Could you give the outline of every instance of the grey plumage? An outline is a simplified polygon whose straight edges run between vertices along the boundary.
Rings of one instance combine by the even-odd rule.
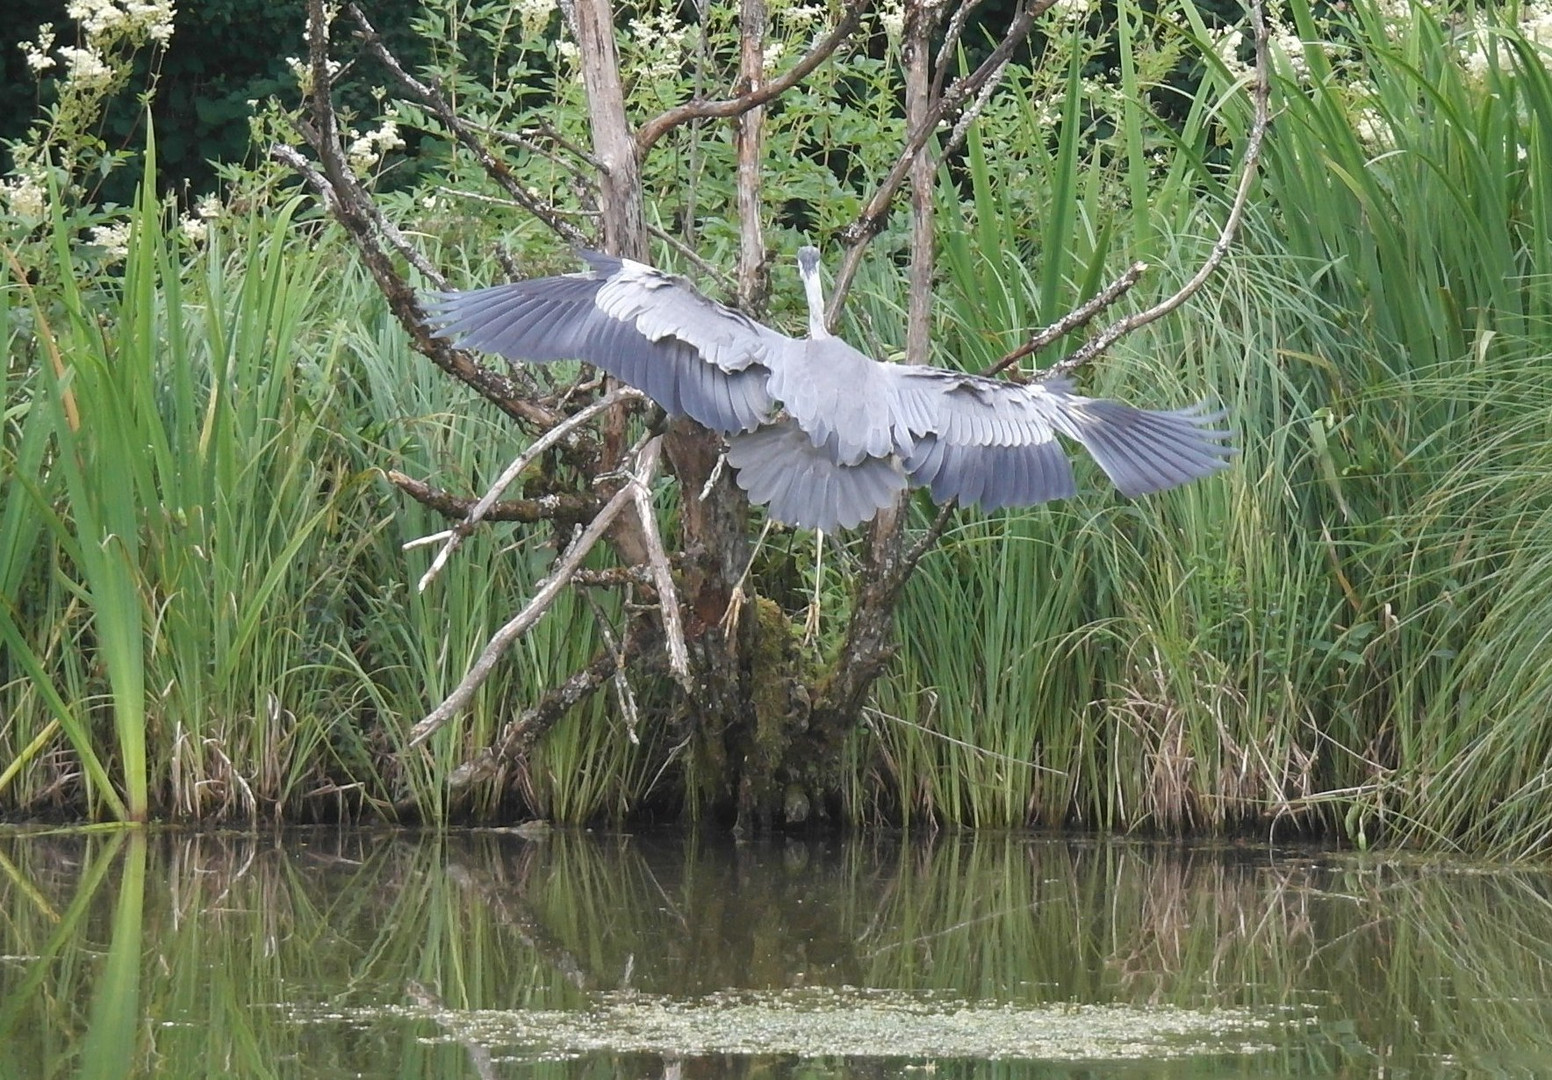
[[[585,360],[644,392],[672,415],[684,415],[731,438],[727,457],[749,499],[787,523],[830,531],[857,526],[894,501],[908,485],[923,486],[939,503],[954,499],[988,509],[1031,505],[1075,494],[1076,485],[1058,434],[1083,445],[1122,493],[1133,497],[1174,487],[1225,467],[1234,452],[1220,414],[1199,407],[1155,412],[1077,394],[1066,378],[1019,385],[939,368],[880,363],[824,332],[816,250],[805,248],[798,259],[810,305],[810,337],[795,340],[703,296],[687,282],[630,260],[586,252],[587,272],[436,295],[430,309],[440,334],[460,345],[492,352],[514,361]]]

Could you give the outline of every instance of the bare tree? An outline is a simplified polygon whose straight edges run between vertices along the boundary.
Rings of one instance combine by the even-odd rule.
[[[534,438],[534,446],[481,501],[458,500],[416,478],[389,473],[400,490],[454,520],[428,578],[435,575],[466,534],[488,518],[551,523],[567,540],[548,578],[495,638],[459,688],[414,727],[410,743],[417,746],[457,715],[507,647],[580,575],[583,559],[597,543],[608,542],[621,568],[587,576],[588,583],[629,590],[624,624],[606,633],[607,645],[586,667],[562,679],[451,777],[455,795],[504,775],[567,709],[613,681],[627,710],[635,708],[629,680],[668,674],[677,688],[670,722],[703,759],[721,765],[723,783],[690,797],[735,810],[740,825],[758,829],[823,811],[834,788],[836,755],[893,654],[893,615],[901,589],[948,519],[949,506],[922,535],[906,538],[899,509],[878,516],[863,547],[845,635],[834,661],[816,676],[805,673],[784,615],[750,592],[751,520],[747,502],[720,464],[720,438],[686,419],[653,425],[633,439],[642,396],[625,387],[559,395],[487,366],[431,334],[417,296],[395,264],[403,258],[431,283],[441,276],[381,212],[350,168],[331,91],[331,13],[323,0],[309,0],[310,99],[299,133],[312,152],[278,146],[273,153],[299,172],[343,225],[419,351],[501,409]],[[836,23],[785,71],[767,78],[764,68],[765,0],[741,0],[740,80],[725,97],[698,96],[634,126],[628,116],[609,0],[563,0],[562,11],[578,48],[594,144],[576,148],[539,123],[528,133],[491,132],[459,116],[439,89],[416,78],[390,53],[363,10],[347,4],[351,29],[400,95],[427,110],[508,196],[569,243],[600,244],[609,252],[650,262],[642,176],[644,159],[672,130],[687,124],[731,122],[738,159],[736,199],[741,243],[736,295],[745,308],[759,308],[767,291],[760,167],[765,108],[857,40],[869,0],[846,0]],[[903,37],[905,141],[842,238],[845,248],[828,317],[833,322],[869,244],[908,186],[912,227],[907,360],[926,360],[934,259],[933,182],[939,160],[953,154],[1051,0],[1024,0],[983,62],[953,78],[955,49],[979,0],[906,0]],[[503,140],[531,146],[536,138],[570,167],[595,198],[600,232],[594,237],[518,183],[491,149]],[[1087,361],[1129,331],[1179,305],[1223,257],[1247,195],[1267,118],[1264,33],[1258,8],[1257,119],[1247,144],[1243,181],[1214,256],[1176,297],[1101,331],[1063,370]],[[580,477],[574,493],[503,502],[503,488],[543,448],[562,454]],[[677,546],[667,550],[645,493],[661,456],[683,486]],[[1136,282],[1144,269],[1135,265],[1088,303],[1008,358],[1000,368],[1096,318]]]

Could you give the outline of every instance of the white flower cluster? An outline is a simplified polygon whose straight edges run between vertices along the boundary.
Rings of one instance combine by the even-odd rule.
[[[175,10],[172,0],[71,0],[66,6],[66,13],[80,24],[81,29],[88,40],[114,36],[137,39],[147,39],[165,44],[172,35]]]
[[[671,80],[681,73],[690,42],[691,28],[681,22],[674,10],[664,9],[630,20],[629,29],[634,49],[634,73],[638,79],[651,83]]]
[[[1370,105],[1359,108],[1353,113],[1352,120],[1353,131],[1360,141],[1372,150],[1381,151],[1392,149],[1395,143],[1394,134],[1389,120],[1383,111],[1374,106]]]
[[[905,16],[903,0],[885,0],[878,9],[878,18],[887,36],[893,41],[898,41],[903,35]]]
[[[1088,15],[1092,7],[1092,0],[1055,0],[1045,12],[1047,17],[1060,22],[1076,22],[1085,19]]]
[[[526,34],[533,36],[543,31],[548,25],[551,15],[557,7],[557,0],[516,0],[515,6]]]
[[[131,226],[127,220],[107,223],[93,227],[89,234],[90,242],[104,249],[104,264],[109,265],[123,260],[127,257]]]
[[[115,70],[103,53],[92,45],[80,46],[61,46],[57,51],[66,63],[67,79],[80,88],[98,88],[108,86],[114,78]]]
[[[1495,28],[1498,24],[1479,14],[1476,20],[1467,27],[1463,34],[1464,49],[1463,63],[1468,74],[1477,81],[1484,79],[1495,62],[1501,62],[1502,54],[1498,51],[1505,46]],[[1529,42],[1544,52],[1552,51],[1552,5],[1528,0],[1519,9],[1516,29]]]
[[[197,202],[192,213],[184,215],[179,219],[179,231],[190,244],[197,245],[203,244],[208,235],[209,223],[219,218],[224,213],[224,206],[216,195],[206,195]]]
[[[347,149],[347,158],[352,169],[358,173],[366,173],[381,161],[388,151],[403,147],[405,143],[398,132],[394,116],[390,112],[377,129],[364,133],[355,133]]]
[[[55,32],[53,23],[45,23],[39,26],[36,41],[23,41],[18,44],[24,54],[25,62],[34,76],[41,75],[56,65],[56,59],[49,55],[54,46]]]
[[[313,88],[312,77],[312,68],[310,62],[294,56],[287,56],[284,61],[303,94],[310,94]],[[327,63],[328,73],[331,79],[344,67],[341,62],[330,59]]]
[[[19,172],[0,182],[0,206],[10,215],[30,225],[39,223],[48,215],[47,188],[38,177]]]
[[[772,5],[774,17],[785,25],[795,30],[806,30],[829,23],[827,6],[821,1],[813,3],[793,3],[781,6]]]
[[[111,86],[119,71],[113,56],[125,46],[151,41],[165,46],[173,33],[175,10],[172,0],[69,0],[65,8],[67,14],[79,24],[81,44],[55,47],[56,31],[52,22],[39,25],[36,40],[19,42],[28,69],[35,76],[40,76],[64,62],[66,81],[82,91],[102,90]]]
[[[1230,78],[1237,81],[1246,78],[1252,70],[1253,63],[1241,59],[1241,51],[1246,43],[1247,36],[1251,36],[1237,28],[1226,28],[1212,32],[1211,41],[1213,49],[1225,68]]]
[[[1309,66],[1305,51],[1305,44],[1295,29],[1274,15],[1271,20],[1269,45],[1272,56],[1278,58],[1289,72],[1300,82],[1306,81],[1309,74]]]

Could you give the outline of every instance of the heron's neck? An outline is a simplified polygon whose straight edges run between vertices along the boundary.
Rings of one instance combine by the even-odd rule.
[[[812,272],[806,272],[802,274],[809,315],[809,337],[818,340],[832,337],[825,324],[824,301],[822,286],[817,269]]]

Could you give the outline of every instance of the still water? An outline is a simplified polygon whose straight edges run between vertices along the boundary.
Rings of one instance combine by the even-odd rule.
[[[1552,1076],[1552,877],[1541,871],[1255,847],[1189,847],[1016,836],[754,841],[652,834],[351,832],[245,835],[0,833],[0,1078],[85,1076],[710,1078],[883,1077],[1071,1078]]]

